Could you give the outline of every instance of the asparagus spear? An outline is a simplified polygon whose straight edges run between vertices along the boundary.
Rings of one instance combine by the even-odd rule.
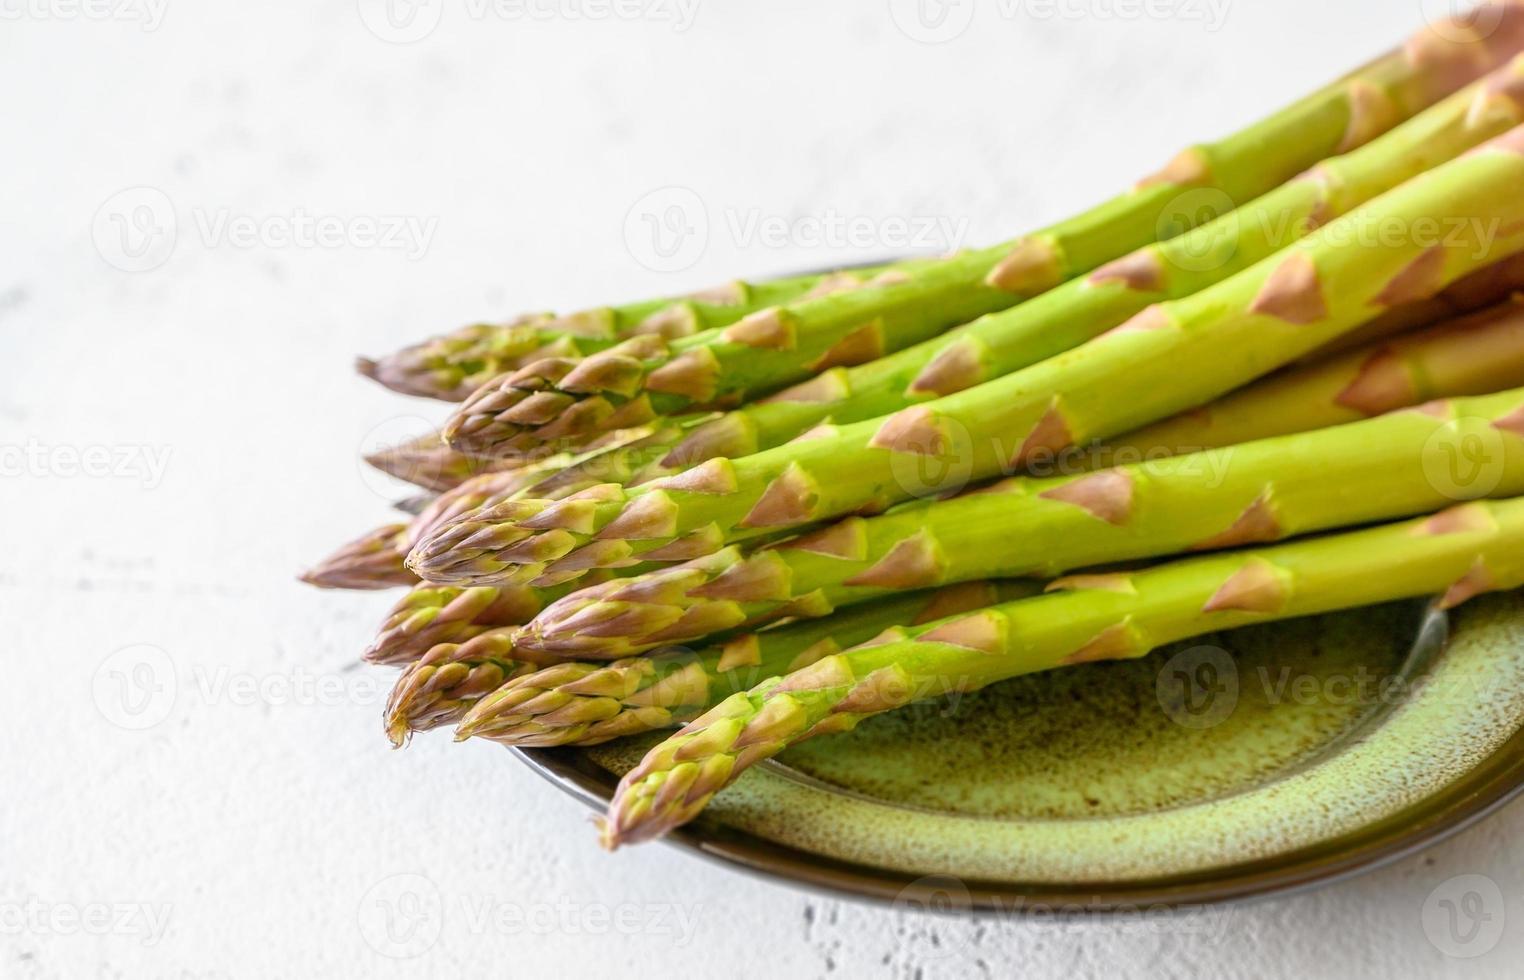
[[[411,544],[407,523],[392,523],[377,528],[348,543],[298,577],[302,581],[317,588],[351,590],[376,590],[417,583],[417,576],[405,566],[404,562]]]
[[[641,438],[605,449],[590,451],[575,463],[520,492],[524,496],[556,500],[606,482],[630,487],[675,474],[718,456],[744,456],[785,443],[823,422],[855,421],[868,404],[888,404],[869,382],[886,362],[928,355],[940,350],[945,341],[939,339],[853,369],[833,369],[823,375],[842,379],[841,390],[852,392],[845,399],[816,401],[804,396],[806,391],[831,382],[806,382],[795,398],[793,389],[728,413],[697,415],[652,425]],[[1524,285],[1524,255],[1517,255],[1464,278],[1434,297],[1401,305],[1312,356],[1336,353],[1494,305]],[[1424,397],[1433,398],[1511,387],[1515,382],[1510,379],[1487,388],[1434,389]],[[1037,306],[1077,284],[1070,283],[1013,310],[1016,314]],[[1227,443],[1197,441],[1185,425],[1179,445],[1196,449]],[[1349,420],[1346,414],[1334,414],[1323,426]],[[1201,237],[1215,222],[1186,234]],[[1296,390],[1287,388],[1287,405]]]
[[[528,314],[504,324],[478,324],[416,344],[376,360],[361,358],[356,367],[363,374],[400,393],[459,402],[491,377],[546,358],[582,356],[604,350],[623,340],[639,335],[682,336],[723,327],[754,311],[810,295],[823,295],[859,284],[878,271],[878,267],[752,283],[733,282],[689,296],[592,309],[558,317],[548,314]]]
[[[469,477],[435,497],[422,501],[411,524],[386,524],[345,545],[302,576],[302,580],[319,587],[358,590],[374,590],[419,583],[419,577],[404,566],[405,557],[418,540],[442,524],[481,506],[510,499],[534,486],[537,496],[555,499],[587,485],[571,476],[560,481],[554,478],[563,471],[651,433],[649,429],[636,429],[607,433],[599,447],[580,457],[561,454],[537,460],[521,460],[505,468],[488,468],[485,472]],[[458,473],[471,462],[462,456],[463,461],[451,465]],[[417,501],[403,501],[403,509],[411,508]],[[426,438],[407,445],[421,447]],[[408,452],[427,452],[419,447]]]
[[[439,492],[450,490],[472,477],[483,474],[518,469],[535,462],[532,457],[490,459],[470,456],[456,451],[447,446],[439,433],[429,433],[392,447],[387,447],[365,455],[364,459],[369,465],[393,477],[426,489]]]
[[[663,458],[692,431],[715,416],[710,414],[653,422],[642,437],[619,446],[588,452],[566,468],[525,489],[523,496],[547,499],[559,499],[605,483],[634,485],[647,479],[646,473]]]
[[[462,645],[450,643],[434,646],[417,662],[404,671],[390,693],[384,715],[386,732],[395,749],[405,745],[412,732],[427,730],[456,721],[479,699],[497,689],[506,681],[533,670],[533,666],[512,660],[508,655],[482,648],[479,637],[471,643],[478,651],[468,656],[461,653]]]
[[[789,615],[814,616],[890,593],[978,579],[1024,576],[1051,577],[1074,569],[1205,549],[1234,547],[1431,511],[1460,495],[1512,496],[1524,493],[1524,387],[1495,395],[1442,402],[1347,425],[1069,477],[1047,479],[1013,478],[982,492],[870,518],[851,518],[816,532],[747,554],[735,546],[685,564],[585,588],[552,603],[515,635],[516,648],[567,658],[611,659]],[[1463,486],[1436,476],[1448,461],[1443,452],[1471,445],[1489,449],[1485,478]]]
[[[834,367],[797,386],[731,412],[698,429],[661,461],[668,471],[719,456],[747,455],[781,445],[823,421],[844,424],[877,417],[996,378],[1060,353],[1103,333],[1157,302],[1187,296],[1249,267],[1303,235],[1420,173],[1524,122],[1524,55],[1359,149],[1320,163],[1301,176],[1234,211],[1174,239],[1147,245],[1081,279],[1074,279],[1016,307],[984,316],[963,327],[862,365]],[[512,392],[510,379],[473,397],[448,430],[461,446],[488,453],[505,446],[525,450],[547,444],[540,434],[523,434],[517,422],[544,414],[552,435],[568,430],[566,412],[579,410],[569,394],[542,393],[526,403]],[[489,405],[507,404],[508,428],[481,423]],[[467,414],[474,420],[471,435],[462,434]]]
[[[585,367],[583,357],[562,355],[535,359],[516,370],[501,373],[469,394],[443,430],[448,443],[459,450],[485,456],[541,452],[546,445],[575,448],[612,429],[649,422],[661,416],[648,410],[648,400],[628,402],[616,393],[585,400],[552,388],[589,370],[627,369],[632,360],[662,355],[668,351],[666,338],[649,334],[633,337],[592,357]],[[866,290],[908,282],[914,270],[933,264],[929,259],[904,262],[850,287],[812,293],[800,298],[801,303],[822,302],[847,292]],[[683,339],[689,346],[700,347],[723,342],[727,331],[715,329]]]
[[[417,661],[432,647],[442,644],[460,644],[495,629],[520,625],[529,621],[550,602],[571,592],[571,586],[543,590],[528,586],[459,588],[418,585],[393,607],[363,659],[376,665],[405,666]]]
[[[1137,573],[1082,577],[1053,584],[1054,594],[995,606],[978,613],[908,630],[905,638],[852,649],[730,697],[648,753],[620,782],[601,831],[608,848],[658,837],[697,816],[713,795],[751,766],[810,736],[850,730],[865,718],[924,698],[979,688],[1015,676],[1073,664],[1138,657],[1163,644],[1224,629],[1438,593],[1447,609],[1481,593],[1524,586],[1524,499],[1465,504],[1420,520],[1263,549],[1175,562]]]
[[[1255,441],[1290,432],[1325,428],[1371,417],[1436,398],[1484,394],[1524,384],[1524,296],[1516,296],[1490,309],[1386,342],[1380,342],[1319,362],[1278,373],[1210,404],[1082,451],[1092,458],[1115,461],[1152,458],[1161,452],[1176,454],[1182,446],[1205,449]]]
[[[1047,459],[1074,445],[1115,435],[1201,404],[1328,344],[1395,305],[1432,294],[1464,275],[1524,249],[1524,197],[1514,192],[1524,178],[1523,126],[1398,188],[1236,276],[1185,299],[1154,305],[1123,325],[1071,352],[949,397],[733,461],[718,457],[681,474],[628,490],[608,484],[552,504],[523,500],[462,516],[419,542],[408,562],[432,581],[469,584],[521,581],[646,560],[688,560],[734,541],[943,492]]]
[[[446,429],[453,445],[476,453],[508,453],[697,407],[731,404],[773,391],[837,365],[861,363],[931,338],[953,325],[1004,308],[1092,270],[1160,237],[1166,212],[1184,188],[1216,187],[1234,201],[1249,201],[1328,156],[1359,145],[1498,64],[1524,46],[1524,16],[1515,4],[1502,8],[1504,25],[1484,43],[1448,41],[1428,31],[1403,52],[1392,56],[1213,146],[1193,148],[1129,193],[1072,220],[1006,245],[972,252],[901,275],[893,285],[756,312],[724,331],[720,337],[640,338],[577,362],[560,359],[530,365],[473,395]],[[1444,81],[1432,72],[1434,56],[1447,65]],[[1139,270],[1115,270],[1122,280],[1139,274]],[[1456,78],[1462,63],[1468,78]]]
[[[934,592],[901,595],[850,610],[838,616],[729,637],[725,642],[703,651],[671,650],[651,658],[635,658],[612,664],[562,664],[516,674],[494,689],[483,690],[480,681],[493,670],[515,670],[502,661],[490,661],[457,647],[438,648],[399,681],[388,704],[387,729],[396,745],[404,741],[407,733],[459,721],[458,739],[478,735],[509,745],[589,745],[686,722],[726,696],[875,636],[888,628],[943,618],[1041,590],[1035,583],[968,583]]]
[[[539,481],[555,467],[552,463],[478,475],[441,494],[425,505],[412,522],[390,523],[373,530],[346,544],[300,576],[302,581],[321,588],[356,590],[377,590],[417,584],[420,578],[403,564],[407,555],[417,542],[440,526],[481,507],[511,498],[515,493]]]

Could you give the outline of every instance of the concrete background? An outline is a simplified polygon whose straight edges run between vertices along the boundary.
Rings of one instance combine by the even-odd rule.
[[[494,747],[423,737],[405,754],[388,751],[377,724],[388,676],[353,663],[390,596],[315,593],[292,581],[298,568],[386,515],[396,488],[357,467],[358,450],[442,418],[440,407],[389,395],[349,373],[350,358],[474,320],[532,308],[570,308],[918,247],[990,241],[1075,211],[1150,170],[1183,144],[1228,131],[1389,47],[1449,0],[1068,0],[929,5],[805,0],[499,4],[437,0],[386,11],[381,1],[0,0],[0,464],[0,617],[8,746],[0,756],[0,976],[825,976],[1508,976],[1524,951],[1524,809],[1514,807],[1431,852],[1322,892],[1188,921],[1043,923],[936,919],[792,892],[657,846],[600,854],[583,811]],[[1460,901],[1460,932],[1448,931],[1446,901]]]

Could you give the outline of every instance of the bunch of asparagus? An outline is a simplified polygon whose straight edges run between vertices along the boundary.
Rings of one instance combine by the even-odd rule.
[[[325,588],[408,587],[364,657],[402,670],[385,712],[392,743],[440,726],[512,746],[585,745],[682,726],[623,779],[602,829],[607,846],[657,837],[689,820],[743,770],[807,737],[847,730],[874,713],[1033,671],[1141,655],[1164,643],[1224,628],[1429,594],[1448,608],[1486,591],[1524,587],[1524,298],[1524,54],[1524,0],[1490,0],[1482,10],[1420,33],[1400,49],[1222,141],[1189,149],[1126,193],[1072,219],[982,250],[803,277],[729,284],[696,294],[476,326],[359,365],[363,373],[396,390],[459,404],[438,433],[370,457],[371,463],[428,491],[398,519],[347,545],[304,576]],[[1189,229],[1166,220],[1181,193],[1216,188],[1235,208]]]

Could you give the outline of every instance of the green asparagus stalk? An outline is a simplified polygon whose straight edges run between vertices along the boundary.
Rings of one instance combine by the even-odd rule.
[[[1216,188],[1238,203],[1251,200],[1331,155],[1359,146],[1452,91],[1458,63],[1487,72],[1524,47],[1524,13],[1512,3],[1501,10],[1506,28],[1490,35],[1486,43],[1447,41],[1428,31],[1409,48],[1215,145],[1188,150],[1157,176],[1141,182],[1132,192],[1074,219],[1009,244],[967,253],[899,275],[890,285],[753,313],[718,337],[639,338],[583,360],[554,359],[530,365],[472,395],[446,429],[452,444],[471,453],[506,454],[697,407],[734,405],[837,366],[863,363],[932,338],[953,325],[1012,306],[1173,232],[1162,220],[1186,188]],[[922,381],[924,391],[946,393],[942,386],[980,368],[985,351],[978,343],[952,354]],[[1135,281],[1150,282],[1161,273],[1148,265],[1111,268],[1115,291]],[[1443,83],[1429,71],[1436,54],[1449,66]]]
[[[1350,423],[1435,399],[1488,393],[1524,385],[1524,296],[1515,296],[1496,307],[1450,322],[1273,375],[1203,407],[1080,451],[1090,458],[1111,461],[1154,458],[1161,452],[1174,455],[1184,447],[1205,449],[1255,441],[1290,432],[1302,432]]]
[[[628,401],[616,393],[588,399],[553,389],[564,380],[580,378],[587,371],[629,365],[639,359],[665,355],[669,350],[666,338],[641,334],[593,356],[556,356],[534,360],[515,371],[504,372],[471,393],[443,430],[448,444],[462,451],[485,456],[512,456],[543,451],[546,445],[577,449],[603,431],[650,422],[665,415],[650,411],[648,400]],[[800,298],[802,303],[841,302],[843,293],[873,290],[910,281],[912,273],[935,263],[930,260],[913,260],[894,266],[849,288],[838,288]],[[727,330],[715,329],[683,339],[695,348],[724,342]]]
[[[650,658],[635,658],[612,664],[565,663],[526,672],[455,648],[437,649],[398,682],[388,706],[387,729],[396,745],[409,733],[460,721],[457,738],[480,736],[512,746],[589,745],[686,722],[726,696],[876,636],[889,628],[940,619],[1041,590],[1035,583],[969,583],[935,592],[902,595],[851,610],[828,620],[808,621],[756,633],[739,634],[702,651],[672,650]],[[480,681],[493,670],[516,670],[514,677],[494,689],[482,690]]]
[[[459,402],[491,377],[548,358],[579,357],[599,352],[632,337],[646,335],[677,337],[723,328],[751,312],[812,295],[822,295],[859,285],[883,267],[755,282],[733,282],[688,296],[591,309],[559,317],[549,314],[527,314],[504,324],[477,324],[406,348],[378,360],[358,359],[359,372],[400,393]]]
[[[1071,352],[942,399],[737,460],[716,458],[681,474],[628,489],[608,484],[552,504],[523,499],[466,515],[419,542],[408,561],[426,577],[448,584],[495,584],[648,560],[681,561],[717,551],[723,544],[952,490],[1053,457],[1070,447],[1113,436],[1202,404],[1330,343],[1388,309],[1432,294],[1467,274],[1524,249],[1524,197],[1513,192],[1524,178],[1524,127],[1393,190],[1236,276],[1185,299],[1156,304],[1123,325]]]
[[[717,456],[743,456],[779,446],[823,422],[843,424],[874,418],[1002,376],[1068,350],[1126,321],[1153,303],[1187,296],[1240,272],[1309,232],[1403,182],[1524,122],[1524,55],[1355,151],[1319,163],[1310,171],[1234,211],[1174,239],[1150,244],[1080,279],[1074,279],[1016,307],[981,317],[973,323],[862,365],[833,367],[800,385],[728,413],[698,429],[661,460],[662,471],[647,470],[647,478],[660,476]],[[557,408],[569,405],[564,396],[545,396]]]
[[[940,339],[854,369],[833,369],[824,375],[842,378],[842,390],[853,393],[844,400],[812,402],[789,391],[727,413],[692,416],[654,425],[643,438],[602,450],[589,451],[576,463],[521,492],[521,496],[558,500],[606,482],[631,487],[675,474],[718,456],[739,457],[780,445],[825,422],[854,422],[866,403],[884,404],[868,382],[887,361],[925,354],[946,344]],[[1499,303],[1524,285],[1524,255],[1516,256],[1472,274],[1431,298],[1404,304],[1362,327],[1314,356],[1319,357],[1358,347],[1420,327],[1429,326]],[[1486,388],[1433,389],[1426,399],[1513,387],[1511,380]],[[1014,314],[1035,307],[1073,286],[1072,282],[1015,309]],[[1186,439],[1178,444],[1196,449],[1225,444],[1221,442],[1194,442]],[[1316,428],[1348,420],[1348,415],[1336,415]],[[1205,235],[1215,222],[1182,237]],[[1264,436],[1292,430],[1265,431]],[[799,387],[801,394],[816,382]]]
[[[1524,489],[1524,387],[1499,394],[1437,403],[1347,425],[1051,480],[1015,477],[981,492],[869,518],[851,517],[825,529],[747,554],[735,546],[682,565],[584,588],[550,604],[514,636],[516,648],[566,658],[611,659],[785,616],[813,616],[896,592],[980,579],[1026,576],[1050,577],[1076,569],[1199,550],[1241,546],[1427,512],[1463,496],[1516,496]],[[1449,456],[1471,446],[1485,447],[1485,468],[1470,482],[1446,478]]]
[[[1293,366],[1327,360],[1335,356],[1424,327],[1429,327],[1498,305],[1524,288],[1524,253],[1518,253],[1463,277],[1430,297],[1399,305],[1298,360]]]
[[[1449,609],[1481,593],[1524,586],[1524,500],[1465,504],[1415,521],[1251,551],[1175,562],[1137,573],[1090,576],[1053,584],[1054,594],[1005,604],[907,631],[906,638],[852,649],[728,698],[654,749],[620,783],[600,832],[607,848],[657,838],[697,816],[715,794],[751,766],[810,736],[848,731],[863,719],[925,698],[978,688],[1019,675],[1088,662],[1139,657],[1164,644],[1219,630],[1433,594],[1442,594],[1441,606]]]

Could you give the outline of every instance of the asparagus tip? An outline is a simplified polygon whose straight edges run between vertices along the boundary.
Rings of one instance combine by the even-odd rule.
[[[345,545],[328,557],[299,575],[299,579],[307,584],[326,589],[377,590],[416,583],[416,578],[402,566],[401,539],[407,530],[407,524],[398,523],[383,526]]]

